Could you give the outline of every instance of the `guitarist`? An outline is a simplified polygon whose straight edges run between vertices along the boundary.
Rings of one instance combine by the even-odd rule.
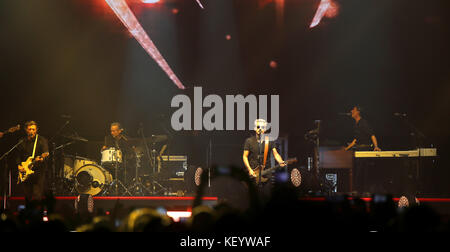
[[[243,161],[245,165],[248,170],[250,176],[255,179],[259,179],[254,170],[259,166],[267,166],[268,160],[269,155],[270,157],[270,152],[272,152],[275,159],[279,164],[283,168],[286,164],[282,158],[279,154],[274,143],[275,142],[266,141],[263,136],[267,128],[267,122],[263,119],[256,119],[255,122],[255,129],[256,135],[246,139],[244,146]]]
[[[44,193],[44,186],[45,174],[47,166],[45,160],[49,155],[49,150],[48,143],[47,139],[37,134],[38,130],[38,124],[34,121],[30,121],[25,123],[25,129],[27,136],[22,139],[23,143],[18,146],[18,153],[17,164],[19,172],[23,172],[25,171],[21,164],[29,158],[33,156],[33,152],[35,152],[34,159],[35,163],[32,169],[35,172],[27,178],[27,180],[21,183],[23,186],[26,201],[36,200],[37,201],[42,200]]]

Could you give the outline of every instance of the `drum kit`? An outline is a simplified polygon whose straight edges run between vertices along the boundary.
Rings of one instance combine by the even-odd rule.
[[[131,139],[131,142],[142,144],[136,148],[133,147],[133,153],[130,155],[125,155],[120,148],[108,148],[101,151],[101,162],[99,163],[91,159],[74,155],[63,155],[64,165],[56,179],[63,181],[59,184],[65,189],[61,189],[71,194],[89,194],[93,196],[139,196],[168,194],[169,190],[159,183],[157,178],[158,174],[156,170],[157,162],[159,153],[155,149],[155,143],[166,140],[168,136],[160,135],[146,139]],[[140,176],[140,170],[143,166],[144,160],[149,162],[150,171],[148,176]],[[134,177],[131,182],[127,184],[127,174],[131,169],[134,173]],[[84,138],[76,137],[65,137],[70,139],[74,142],[79,141],[88,142]],[[152,150],[148,149],[147,142],[152,142]],[[66,146],[61,146],[55,149],[60,149]],[[134,162],[129,160],[134,158]]]

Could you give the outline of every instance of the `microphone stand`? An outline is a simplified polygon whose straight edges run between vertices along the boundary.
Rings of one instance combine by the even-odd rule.
[[[56,151],[58,148],[56,148],[56,143],[53,141],[56,136],[59,136],[62,131],[70,124],[70,120],[68,119],[67,119],[63,126],[56,132],[49,141],[51,144],[53,148],[52,155],[52,174],[51,178],[52,178],[51,186],[51,190],[54,196],[55,194],[56,196],[56,180],[61,178],[63,176],[58,176],[56,170]],[[65,145],[63,145],[59,147],[60,148],[64,148]]]
[[[21,144],[24,142],[24,139],[22,139],[7,152],[0,157],[0,163],[4,158],[5,160],[5,171],[9,172],[8,173],[8,194],[5,189],[4,191],[3,200],[3,209],[6,210],[7,208],[8,198],[11,197],[11,193],[12,193],[11,189],[12,173],[8,168],[8,161],[6,157],[8,157],[10,153],[14,150]]]
[[[403,119],[410,129],[410,136],[412,136],[414,140],[415,148],[419,148],[423,146],[421,146],[421,141],[419,140],[424,140],[428,138],[417,128],[411,123],[406,115],[401,117],[403,118]]]
[[[421,180],[421,161],[420,156],[415,162],[415,171],[408,170],[408,178],[411,178],[409,187],[412,188],[410,192],[407,192],[413,195],[416,195],[422,181]],[[414,143],[414,147],[417,149],[421,148],[423,144],[421,140],[427,140],[428,138],[416,127],[409,121],[407,114],[403,114],[401,117],[406,125],[409,127],[410,131],[410,135],[413,139]],[[414,173],[416,174],[411,174]]]
[[[313,160],[313,165],[312,172],[313,184],[317,184],[322,192],[326,189],[327,189],[327,194],[331,194],[331,189],[324,188],[325,184],[323,180],[320,176],[320,126],[321,120],[317,120],[315,121],[316,129],[312,130],[311,130],[305,134],[305,140],[306,140],[310,142],[314,145],[313,149],[314,153]]]

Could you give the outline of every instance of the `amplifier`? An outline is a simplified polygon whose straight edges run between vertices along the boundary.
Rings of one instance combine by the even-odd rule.
[[[173,155],[169,156],[161,156],[159,163],[158,170],[159,171],[162,178],[169,179],[184,179],[184,175],[188,167],[187,156],[177,155]]]
[[[319,150],[320,169],[351,169],[353,166],[353,152],[349,151],[345,151],[342,147],[320,147]]]

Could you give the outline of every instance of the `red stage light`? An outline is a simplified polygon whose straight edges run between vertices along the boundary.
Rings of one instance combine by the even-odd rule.
[[[269,66],[274,69],[278,67],[278,66],[277,62],[272,60],[271,62],[270,60]]]
[[[337,16],[339,9],[339,7],[337,3],[332,0],[321,0],[312,22],[311,21],[310,28],[312,28],[318,25],[321,21],[324,16],[329,17],[327,18],[332,18]]]
[[[143,4],[144,3],[149,4],[157,3],[161,0],[141,0]]]

